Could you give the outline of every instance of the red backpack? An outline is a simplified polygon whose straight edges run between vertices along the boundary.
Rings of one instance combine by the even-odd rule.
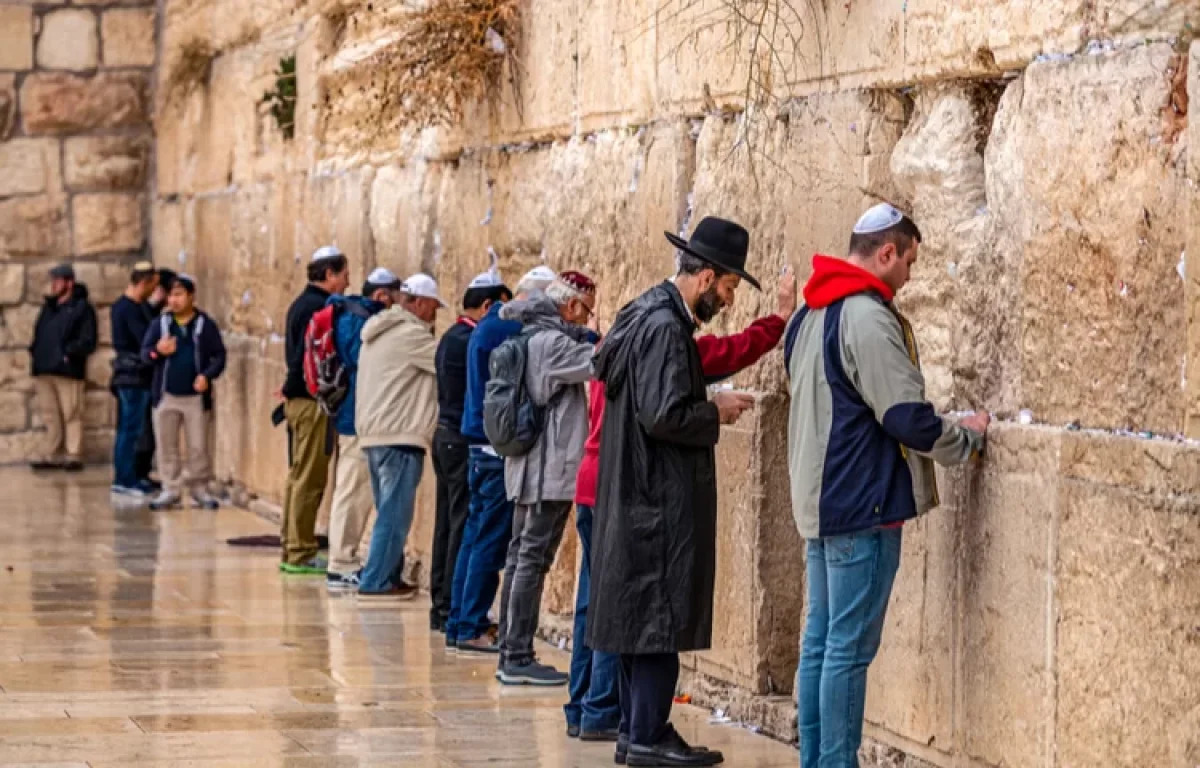
[[[356,302],[347,302],[342,304],[326,306],[312,315],[305,332],[303,363],[304,376],[307,390],[316,400],[323,411],[330,416],[335,414],[347,395],[350,381],[349,371],[338,354],[336,344],[336,322],[339,314],[337,310],[343,307],[360,316],[369,316],[368,312]]]

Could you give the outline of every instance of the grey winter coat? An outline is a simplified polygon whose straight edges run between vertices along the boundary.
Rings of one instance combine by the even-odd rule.
[[[516,503],[533,505],[538,501],[539,480],[542,500],[571,501],[575,497],[576,478],[588,432],[586,384],[591,375],[591,364],[594,348],[588,329],[567,323],[552,300],[540,295],[530,299],[513,301],[500,308],[500,319],[521,322],[527,331],[531,328],[541,329],[529,338],[526,372],[526,385],[534,402],[540,405],[548,405],[543,433],[525,456],[505,458],[505,476],[507,497]]]

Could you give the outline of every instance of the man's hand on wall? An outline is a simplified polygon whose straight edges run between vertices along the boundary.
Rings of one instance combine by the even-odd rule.
[[[797,279],[794,272],[790,266],[784,266],[777,290],[777,314],[786,321],[790,319],[797,306]]]
[[[753,407],[755,402],[753,395],[730,391],[720,391],[713,396],[712,402],[718,407],[720,424],[734,424],[744,411]]]
[[[973,413],[963,418],[960,425],[979,434],[984,435],[989,427],[991,419],[990,415],[985,411]]]

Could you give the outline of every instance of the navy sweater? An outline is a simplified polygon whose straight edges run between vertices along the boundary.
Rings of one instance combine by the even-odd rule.
[[[479,445],[488,443],[483,427],[483,403],[486,385],[490,377],[489,360],[491,352],[506,340],[520,333],[522,326],[519,322],[498,318],[501,305],[498,301],[492,305],[489,311],[471,334],[467,349],[466,376],[466,393],[460,433],[471,443]]]

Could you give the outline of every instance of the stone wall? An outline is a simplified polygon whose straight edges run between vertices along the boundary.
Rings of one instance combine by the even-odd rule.
[[[1200,3],[1133,0],[855,0],[849,3],[767,4],[782,13],[771,51],[718,0],[526,0],[519,52],[492,104],[474,106],[460,126],[403,131],[380,106],[389,96],[386,58],[407,3],[164,0],[157,98],[151,244],[155,259],[198,274],[202,303],[225,327],[231,361],[218,398],[217,472],[263,502],[278,501],[284,484],[285,436],[269,425],[273,391],[282,380],[282,324],[287,305],[303,284],[303,261],[317,245],[333,241],[351,256],[354,283],[374,266],[434,272],[451,296],[496,253],[510,281],[537,262],[589,271],[601,282],[601,321],[673,268],[663,236],[711,213],[737,218],[752,231],[752,269],[769,283],[786,263],[806,276],[812,252],[842,253],[851,223],[870,202],[887,198],[912,208],[926,235],[913,281],[898,301],[917,326],[930,397],[944,410],[990,408],[1000,420],[983,463],[941,473],[944,507],[906,529],[904,558],[867,704],[871,763],[952,766],[1195,766],[1200,760],[1200,639],[1194,621],[1200,607],[1200,447],[1181,436],[1200,437],[1200,258],[1200,217],[1188,97],[1200,92],[1200,57],[1188,53]],[[688,690],[784,737],[794,737],[790,695],[804,608],[803,547],[792,524],[786,474],[786,384],[777,352],[735,382],[760,394],[758,410],[723,433],[715,649],[685,659]],[[39,138],[81,132],[125,137],[144,117],[134,70],[100,71],[88,89],[73,75],[37,71],[12,78],[21,95],[16,141],[48,141],[47,172],[2,201],[29,223],[5,235],[7,262],[21,270],[52,255],[135,250],[141,238],[114,236],[115,227],[80,226],[80,214],[102,209],[118,223],[134,219],[133,204],[104,206],[53,175],[77,139]],[[286,139],[261,102],[282,59],[295,55],[298,95],[294,138]],[[569,535],[545,595],[545,625],[567,627],[578,547]],[[729,332],[772,308],[773,298],[746,290],[715,329]],[[432,482],[425,482],[410,548],[422,565],[432,530]],[[88,50],[82,43],[67,54],[15,56],[3,66],[47,69]],[[34,17],[80,10],[0,5],[35,29]],[[104,156],[104,144],[78,145],[77,157]],[[75,29],[71,16],[40,29]]]
[[[34,403],[27,351],[51,265],[73,261],[79,281],[86,284],[97,310],[101,349],[89,360],[85,452],[93,460],[110,453],[115,402],[107,390],[111,357],[108,306],[122,294],[128,278],[128,265],[147,254],[152,156],[152,70],[156,57],[156,11],[152,4],[82,0],[69,4],[62,2],[0,4],[0,359],[0,401],[0,464],[25,460],[36,453],[41,423]]]

